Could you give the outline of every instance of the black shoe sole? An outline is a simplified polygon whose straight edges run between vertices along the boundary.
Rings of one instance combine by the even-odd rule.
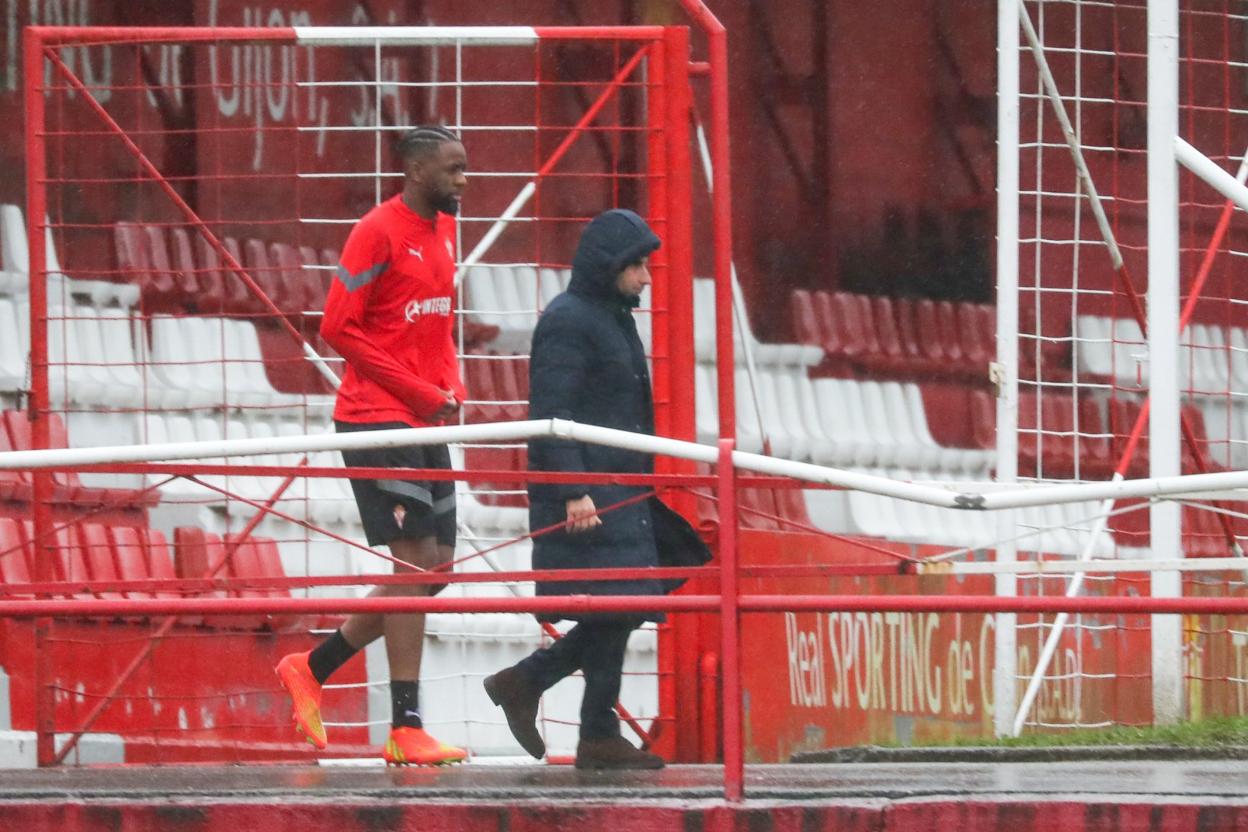
[[[574,767],[579,770],[615,771],[622,770],[659,770],[665,767],[665,763],[661,763],[657,765],[650,764],[640,765],[587,763],[583,764],[579,761],[575,761]]]

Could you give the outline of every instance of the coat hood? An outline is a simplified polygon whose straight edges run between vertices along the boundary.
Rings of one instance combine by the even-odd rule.
[[[636,306],[636,299],[623,297],[615,290],[615,281],[623,268],[649,254],[660,247],[660,240],[639,215],[629,209],[613,209],[597,215],[583,230],[574,256],[569,291],[601,299],[619,299],[631,306]]]

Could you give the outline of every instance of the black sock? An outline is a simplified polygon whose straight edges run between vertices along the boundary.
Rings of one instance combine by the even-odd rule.
[[[331,674],[344,664],[357,652],[358,648],[352,647],[343,636],[341,630],[337,630],[327,639],[311,651],[308,661],[310,670],[319,683],[324,684]]]
[[[423,727],[419,711],[419,683],[415,681],[407,681],[391,680],[390,685],[392,704],[392,726],[396,728],[401,727],[419,728]]]

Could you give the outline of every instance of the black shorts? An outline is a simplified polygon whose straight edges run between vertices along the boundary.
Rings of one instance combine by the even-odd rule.
[[[454,480],[350,479],[368,544],[373,547],[389,544],[397,539],[413,539],[436,537],[438,544],[454,547],[456,543],[456,501]],[[342,451],[344,462],[348,467],[366,467],[451,469],[449,449],[444,445],[346,450]],[[402,423],[350,423],[335,421],[336,430],[343,433],[371,430],[405,429],[412,426]]]

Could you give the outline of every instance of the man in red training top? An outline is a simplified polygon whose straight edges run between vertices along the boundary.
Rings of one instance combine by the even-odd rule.
[[[420,127],[406,132],[397,144],[405,175],[402,192],[371,210],[351,229],[327,300],[320,334],[346,360],[347,368],[338,391],[334,417],[338,432],[439,425],[454,416],[465,398],[452,334],[455,262],[455,217],[466,181],[467,156],[459,137],[442,127]],[[424,614],[360,614],[349,617],[341,628],[310,652],[285,656],[277,666],[278,677],[292,698],[295,725],[317,749],[327,746],[320,714],[321,689],[327,678],[363,647],[384,634],[391,679],[392,729],[382,754],[387,763],[437,765],[464,760],[466,751],[438,742],[423,729],[419,710],[418,685],[425,625]],[[424,571],[452,560],[456,539],[455,493],[453,481],[352,480],[351,484],[369,546],[387,545],[397,559]],[[447,446],[344,451],[345,465],[355,467],[451,468]],[[434,585],[389,585],[375,588],[372,596],[432,595],[442,588]]]

